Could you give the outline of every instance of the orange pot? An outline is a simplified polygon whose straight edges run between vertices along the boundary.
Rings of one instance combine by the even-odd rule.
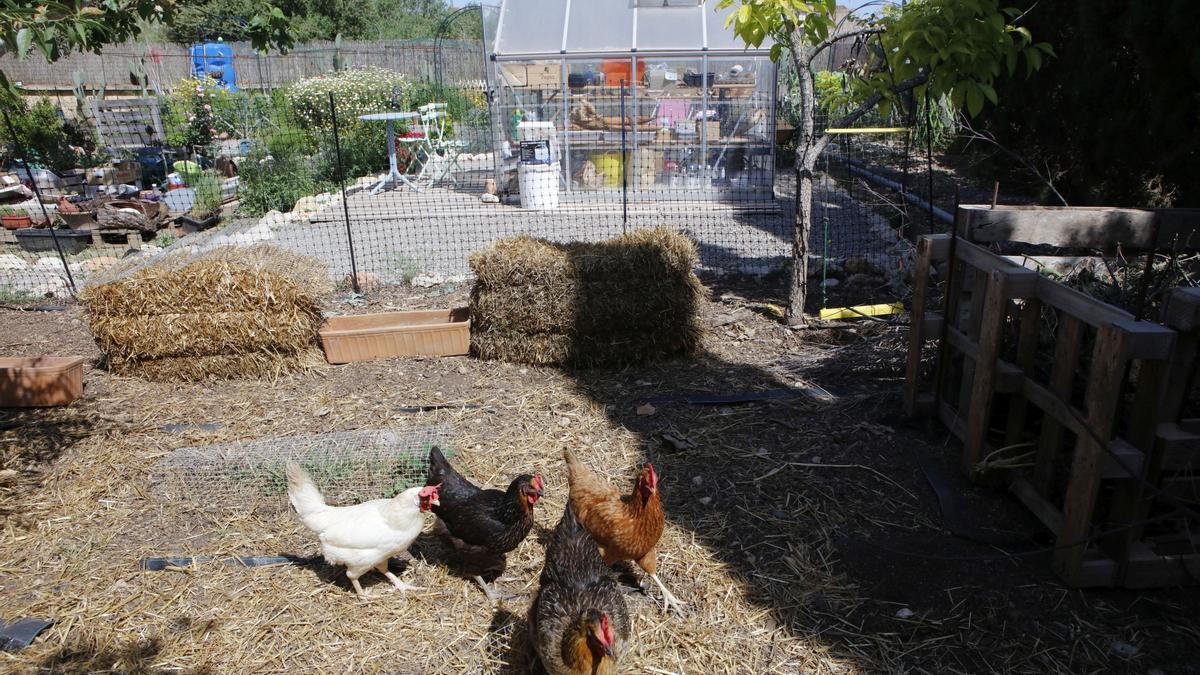
[[[80,357],[36,357],[32,358],[0,358],[0,407],[38,407],[67,405],[83,394],[83,365],[87,359]]]
[[[0,215],[0,222],[6,230],[14,230],[28,228],[32,227],[32,218],[28,215]]]

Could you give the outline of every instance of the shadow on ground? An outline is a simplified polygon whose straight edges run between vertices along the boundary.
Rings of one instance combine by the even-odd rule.
[[[720,344],[720,352],[617,370],[575,370],[571,374],[579,391],[603,406],[613,425],[637,432],[644,456],[660,472],[667,519],[730,567],[751,601],[770,611],[764,627],[780,626],[833,662],[864,670],[985,672],[998,670],[1075,671],[1102,669],[1193,668],[1187,637],[1171,626],[1191,625],[1174,592],[1068,591],[1051,576],[1047,553],[1004,559],[996,548],[950,535],[920,464],[932,465],[962,497],[964,517],[977,524],[1023,537],[1028,544],[1011,550],[1030,552],[1040,547],[1038,523],[1004,493],[973,486],[959,475],[957,447],[942,428],[903,417],[899,405],[904,339],[902,329],[870,323],[842,331],[807,331],[791,336],[785,327],[760,321],[714,326],[710,315],[709,328],[745,341],[746,351]],[[721,589],[707,588],[686,569],[687,551],[660,548],[659,573],[680,599],[693,604],[718,602]],[[699,405],[662,399],[690,393],[721,394],[787,389],[796,386],[830,392],[740,404]],[[756,340],[785,345],[796,338],[820,349],[749,349]],[[1152,644],[1154,652],[1131,661],[1115,645]],[[771,668],[812,668],[817,661],[796,663],[781,653]],[[637,466],[616,479],[621,491],[630,488]],[[755,362],[755,353],[769,354],[773,360]],[[655,399],[652,415],[640,406]]]

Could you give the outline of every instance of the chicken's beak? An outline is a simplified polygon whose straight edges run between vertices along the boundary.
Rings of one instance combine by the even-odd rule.
[[[614,658],[615,660],[615,655],[612,646],[605,644],[601,644],[602,648],[604,652],[609,658]]]
[[[434,496],[430,502],[431,506],[440,506],[440,502],[438,498]]]

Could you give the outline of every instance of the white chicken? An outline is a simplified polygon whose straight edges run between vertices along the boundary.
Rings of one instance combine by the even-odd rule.
[[[410,488],[389,499],[378,499],[350,506],[329,506],[305,469],[290,461],[286,469],[289,499],[305,526],[317,534],[321,543],[324,558],[328,564],[345,566],[347,576],[361,600],[367,598],[358,578],[372,569],[379,571],[399,590],[422,590],[403,582],[388,570],[388,558],[407,550],[421,532],[424,525],[423,513],[438,505],[438,485]]]

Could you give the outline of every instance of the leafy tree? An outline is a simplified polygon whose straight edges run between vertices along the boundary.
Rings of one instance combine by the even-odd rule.
[[[344,39],[416,39],[433,37],[441,21],[454,10],[446,0],[278,0],[274,3],[290,20],[295,39],[300,42],[315,40],[331,40],[340,35]],[[228,41],[250,40],[249,28],[252,17],[264,10],[268,0],[199,0],[178,8],[168,36],[172,41],[188,44],[220,37]]]
[[[807,284],[807,255],[812,222],[813,177],[818,158],[832,138],[816,131],[813,61],[836,43],[847,40],[861,40],[870,56],[851,73],[848,112],[831,124],[835,127],[849,126],[879,106],[887,106],[910,92],[916,96],[947,97],[953,105],[974,117],[988,104],[999,100],[992,83],[1004,72],[1014,73],[1023,59],[1027,75],[1041,67],[1043,56],[1054,54],[1048,43],[1034,43],[1030,30],[1018,25],[1024,14],[1018,9],[1000,7],[999,0],[913,0],[902,6],[894,6],[860,24],[849,24],[839,15],[835,0],[742,0],[728,21],[735,33],[750,46],[761,46],[766,39],[772,39],[771,59],[789,58],[798,76],[800,124],[796,154],[797,190],[791,283],[787,319],[791,325],[803,324]],[[717,7],[727,8],[740,0],[719,0]]]
[[[106,45],[123,42],[137,35],[146,23],[160,22],[170,26],[179,4],[174,0],[45,0],[37,3],[7,1],[0,5],[0,37],[8,51],[20,58],[27,58],[36,51],[48,61],[53,62],[67,54],[75,52],[101,52]],[[247,36],[259,50],[274,47],[286,50],[294,43],[287,17],[278,7],[265,3],[246,23]],[[19,94],[0,70],[0,104],[11,109],[19,109]]]
[[[1062,0],[1042,4],[1025,19],[1028,28],[1054,44],[1059,55],[1054,65],[1026,79],[1000,76],[995,88],[1007,106],[988,108],[974,125],[1054,179],[1054,186],[1070,204],[1142,207],[1200,207],[1200,60],[1200,42],[1196,38],[1196,26],[1200,24],[1200,4],[1190,0],[1163,0],[1156,2],[1129,2],[1125,0]],[[999,163],[987,167],[989,171],[1014,169],[1012,181],[1024,177],[1022,168]]]

